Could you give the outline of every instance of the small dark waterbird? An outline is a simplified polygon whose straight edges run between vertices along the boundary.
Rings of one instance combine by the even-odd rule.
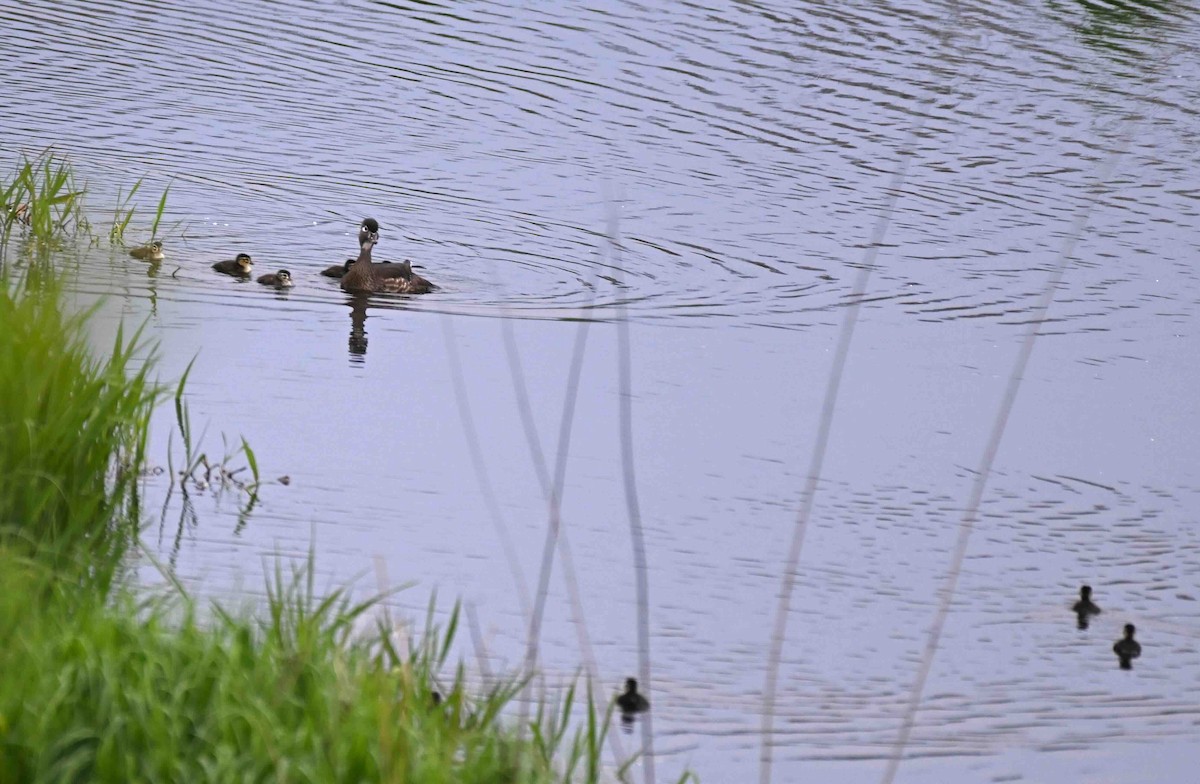
[[[229,275],[240,278],[250,278],[252,269],[252,259],[247,253],[240,253],[232,260],[223,260],[212,265],[212,268],[219,273]]]
[[[294,283],[289,270],[282,269],[277,272],[260,276],[257,279],[257,283],[265,285],[272,286],[277,289],[283,289],[293,287]]]
[[[1141,645],[1133,638],[1136,630],[1134,624],[1125,624],[1124,629],[1124,637],[1113,645],[1113,652],[1118,656],[1120,668],[1126,670],[1132,669],[1132,660],[1139,657],[1141,653]]]
[[[634,678],[627,678],[625,684],[625,691],[616,698],[616,704],[623,714],[629,715],[646,711],[650,708],[648,698],[638,692],[638,681]]]
[[[155,240],[147,244],[135,247],[130,250],[129,255],[136,259],[152,262],[160,262],[165,258],[163,250],[163,242]]]
[[[1078,626],[1079,629],[1088,629],[1089,621],[1091,615],[1101,614],[1101,609],[1091,600],[1092,588],[1088,585],[1083,585],[1080,589],[1080,599],[1072,605],[1072,610],[1076,613]]]

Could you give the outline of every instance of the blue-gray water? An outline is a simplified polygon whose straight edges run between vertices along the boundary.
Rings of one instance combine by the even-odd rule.
[[[149,547],[199,593],[257,591],[268,556],[315,548],[322,584],[419,581],[398,603],[419,615],[432,589],[476,607],[494,669],[517,669],[524,644],[519,600],[465,433],[462,404],[469,405],[498,507],[533,585],[548,513],[523,428],[503,331],[512,327],[542,448],[552,471],[572,351],[582,318],[591,321],[566,473],[562,511],[600,671],[609,689],[637,670],[634,575],[620,454],[615,323],[625,306],[631,322],[635,461],[648,552],[657,774],[665,782],[689,766],[708,782],[755,781],[769,629],[845,306],[881,215],[887,228],[854,336],[797,581],[781,674],[774,781],[878,781],[897,735],[971,484],[1029,318],[1082,213],[1090,208],[1009,421],[899,781],[1190,781],[1200,734],[1200,600],[1198,337],[1200,18],[1193,2],[605,2],[592,4],[112,2],[0,2],[0,166],[53,145],[87,179],[93,208],[144,176],[133,240],[142,240],[158,196],[169,183],[165,263],[156,271],[103,245],[80,259],[82,299],[105,295],[96,339],[147,319],[164,380],[177,378],[195,355],[187,399],[210,454],[245,435],[265,475],[293,480],[264,487],[258,507],[239,519],[239,494],[193,493],[194,518],[175,495],[146,530]],[[357,221],[370,214],[384,225],[377,257],[412,260],[443,288],[423,299],[380,299],[358,314],[320,269],[352,255]],[[557,564],[543,641],[546,670],[568,676],[581,661]],[[299,285],[285,296],[212,274],[210,263],[249,251],[259,273],[288,267]],[[1132,672],[1118,671],[1110,644],[1132,620],[1145,649]],[[1082,633],[1067,608],[1087,581],[1105,611]],[[151,452],[165,466],[173,413],[163,406]],[[166,479],[148,478],[148,507],[162,504]],[[461,358],[466,401],[455,395],[453,354]],[[621,252],[606,251],[613,219]]]

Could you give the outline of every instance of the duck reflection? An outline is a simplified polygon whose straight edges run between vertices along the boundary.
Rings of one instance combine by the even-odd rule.
[[[1080,599],[1073,605],[1072,610],[1076,613],[1078,629],[1085,630],[1088,628],[1090,616],[1102,613],[1101,610],[1091,599],[1092,589],[1089,585],[1083,585],[1080,589]]]
[[[351,326],[348,345],[351,364],[365,364],[365,356],[367,351],[368,341],[365,325],[369,298],[365,295],[352,295],[349,300],[351,312]]]

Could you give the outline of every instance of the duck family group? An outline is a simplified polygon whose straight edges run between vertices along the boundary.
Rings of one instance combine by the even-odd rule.
[[[408,294],[425,294],[437,288],[432,283],[414,272],[409,261],[401,263],[374,263],[371,257],[372,249],[379,240],[379,224],[374,218],[364,218],[359,228],[358,237],[360,250],[358,257],[322,270],[321,275],[340,279],[341,288],[349,293],[362,294],[380,292]],[[239,253],[234,259],[219,261],[211,266],[216,272],[242,279],[251,278],[253,260],[247,253]],[[161,262],[165,257],[162,241],[156,241],[131,249],[130,256],[153,263]],[[259,276],[256,282],[279,289],[291,288],[294,284],[291,273],[284,268],[274,273]]]
[[[1120,669],[1132,669],[1132,660],[1139,657],[1141,653],[1141,646],[1134,638],[1136,627],[1132,624],[1124,624],[1124,636],[1114,644],[1113,649],[1118,658]],[[1088,628],[1090,616],[1101,613],[1101,609],[1091,600],[1092,588],[1087,585],[1083,585],[1080,590],[1080,599],[1073,605],[1072,609],[1077,615],[1078,627],[1083,630]]]

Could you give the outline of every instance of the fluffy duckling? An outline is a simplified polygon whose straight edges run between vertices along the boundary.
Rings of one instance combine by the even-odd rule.
[[[406,265],[394,264],[390,261],[382,262],[373,262],[379,274],[385,277],[405,277]],[[322,276],[341,279],[357,259],[346,259],[343,264],[330,266],[319,272]],[[407,270],[411,275],[411,265]]]
[[[247,254],[243,253],[239,253],[234,260],[226,260],[215,263],[211,266],[217,272],[241,278],[250,278],[252,267],[252,258]]]
[[[1080,599],[1073,605],[1072,609],[1077,615],[1078,628],[1087,630],[1090,616],[1102,613],[1101,610],[1091,599],[1092,589],[1089,585],[1083,585],[1080,590]]]
[[[130,249],[129,255],[136,259],[152,262],[160,262],[165,258],[163,250],[163,242],[155,240],[147,244]]]
[[[642,712],[649,709],[649,700],[638,692],[638,687],[637,680],[633,678],[627,678],[625,684],[625,692],[616,698],[617,705],[623,714],[630,714]]]
[[[265,285],[272,286],[279,290],[295,286],[290,273],[287,269],[282,269],[277,272],[257,277],[257,283]]]
[[[1141,651],[1141,645],[1134,639],[1135,629],[1134,624],[1125,624],[1124,629],[1124,637],[1113,645],[1113,650],[1119,659],[1120,668],[1126,670],[1132,669],[1132,659],[1140,657]]]
[[[351,265],[355,263],[356,259],[347,259],[342,265],[333,265],[326,268],[320,272],[321,275],[332,278],[342,278],[349,269]]]

